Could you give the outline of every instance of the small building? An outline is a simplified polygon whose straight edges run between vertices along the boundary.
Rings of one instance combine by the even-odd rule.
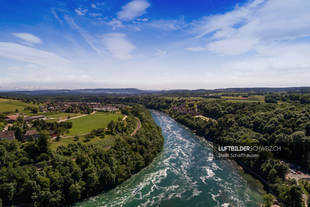
[[[36,130],[28,130],[27,132],[26,130],[25,137],[24,135],[25,140],[32,140],[38,138],[39,134],[40,133]]]
[[[13,114],[15,115],[10,115],[6,117],[6,121],[10,123],[16,122],[19,116],[19,114]]]
[[[8,131],[0,132],[0,140],[8,140],[13,141],[15,139],[15,135],[14,131],[10,131],[12,130]]]

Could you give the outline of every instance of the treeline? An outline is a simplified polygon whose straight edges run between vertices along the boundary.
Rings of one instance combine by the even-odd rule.
[[[133,138],[123,130],[119,133],[117,125],[110,126],[115,139],[115,145],[108,149],[98,144],[93,145],[91,144],[78,143],[70,144],[67,147],[61,146],[57,148],[56,152],[49,150],[49,138],[46,134],[42,134],[35,140],[31,142],[22,143],[18,141],[0,141],[0,197],[4,205],[30,204],[34,206],[63,206],[110,189],[121,183],[150,163],[161,150],[163,145],[163,139],[160,128],[156,125],[152,118],[150,113],[144,108],[140,106],[134,106],[126,112],[131,116],[133,115],[141,121],[142,127]],[[99,130],[92,133],[101,133]]]
[[[286,93],[273,93],[271,94],[267,94],[265,97],[265,102],[268,103],[278,103],[279,101],[295,103],[306,104],[310,104],[310,95],[308,94],[304,94]]]

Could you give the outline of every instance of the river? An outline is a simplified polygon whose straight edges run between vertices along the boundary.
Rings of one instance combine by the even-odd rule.
[[[156,111],[152,111],[152,115],[155,121],[162,129],[163,135],[165,139],[163,152],[147,167],[114,189],[110,191],[88,199],[74,205],[83,207],[102,206],[115,206],[134,207],[138,206],[185,207],[211,207],[215,206],[222,207],[239,206],[250,207],[259,206],[262,196],[255,187],[248,182],[238,168],[231,161],[225,160],[214,160],[210,143],[200,139],[189,130],[165,114]]]

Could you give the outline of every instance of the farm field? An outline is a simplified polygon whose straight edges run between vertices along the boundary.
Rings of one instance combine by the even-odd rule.
[[[223,99],[227,101],[236,102],[264,102],[264,96],[255,95],[255,96],[244,97],[240,96],[221,96],[221,99]]]
[[[65,135],[68,136],[75,136],[85,134],[90,132],[94,129],[102,128],[106,128],[109,122],[113,120],[116,121],[124,116],[120,113],[113,113],[99,112],[94,114],[75,119],[70,120],[68,121],[72,122],[73,126],[69,131],[69,133]]]
[[[24,112],[24,108],[29,106],[32,107],[37,106],[37,105],[29,103],[26,103],[18,100],[6,99],[0,98],[0,113],[9,112],[15,112],[17,110],[21,112]]]

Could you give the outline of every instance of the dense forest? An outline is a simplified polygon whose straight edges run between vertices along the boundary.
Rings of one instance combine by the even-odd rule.
[[[50,136],[43,131],[53,127],[60,127],[57,125],[44,123],[44,121],[36,121],[35,126],[42,131],[38,138],[32,141],[22,142],[21,140],[9,141],[0,141],[0,198],[0,202],[5,205],[28,204],[35,206],[61,206],[75,202],[82,199],[108,190],[121,183],[140,170],[149,164],[161,150],[163,145],[163,138],[161,134],[161,129],[155,124],[149,111],[140,105],[135,105],[121,110],[132,120],[140,119],[142,126],[135,135],[130,135],[129,130],[126,129],[123,124],[112,122],[109,124],[107,133],[113,136],[115,140],[115,145],[108,149],[99,144],[73,143],[65,147],[60,145],[55,152],[49,148],[49,143]],[[89,140],[96,136],[100,136],[104,138],[103,130],[98,129],[91,132],[88,136]],[[62,126],[70,128],[70,124],[64,124],[69,126]]]

